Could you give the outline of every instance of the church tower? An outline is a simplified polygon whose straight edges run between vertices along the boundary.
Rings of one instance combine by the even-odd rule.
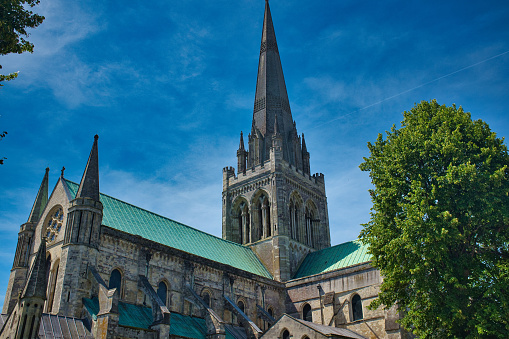
[[[41,217],[48,201],[48,178],[49,168],[46,168],[45,174],[42,181],[27,222],[20,226],[20,230],[18,234],[18,241],[5,299],[4,307],[2,312],[5,314],[11,313],[18,300],[18,295],[25,285],[30,261],[29,259],[33,245],[35,228]]]
[[[310,158],[303,135],[299,137],[295,122],[292,117],[269,5],[266,0],[251,132],[248,136],[248,151],[245,148],[243,135],[241,131],[239,149],[237,150],[238,166],[236,175],[233,167],[223,168],[222,234],[225,239],[251,247],[277,281],[287,281],[292,277],[305,255],[311,251],[330,247],[330,236],[324,178],[322,173],[310,175]]]
[[[92,289],[91,281],[88,277],[88,269],[90,265],[95,266],[99,251],[100,232],[103,214],[103,206],[100,201],[99,184],[98,141],[99,136],[95,135],[93,145],[75,198],[70,203],[66,225],[65,236],[62,247],[61,264],[63,271],[63,283],[57,287],[54,308],[59,314],[76,317],[81,317],[81,311],[83,306],[82,298],[90,298]]]

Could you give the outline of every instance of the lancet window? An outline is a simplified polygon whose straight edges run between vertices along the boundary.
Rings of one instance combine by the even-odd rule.
[[[313,202],[308,202],[306,206],[305,213],[305,223],[306,237],[305,241],[306,245],[311,247],[315,247],[315,243],[318,232],[317,228],[319,223],[318,224],[319,219],[317,217],[318,213],[316,208]]]
[[[253,224],[252,235],[255,241],[267,238],[271,236],[270,205],[268,196],[264,191],[258,195],[253,204],[253,210],[256,214],[256,218],[253,220]]]
[[[295,193],[291,196],[289,206],[290,228],[290,238],[303,243],[305,233],[304,235],[305,230],[302,229],[301,221],[302,219],[301,215],[302,207],[302,200],[299,195]]]

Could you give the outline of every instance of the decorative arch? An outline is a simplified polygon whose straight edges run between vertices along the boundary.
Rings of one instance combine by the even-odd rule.
[[[301,196],[295,189],[289,196],[289,205],[288,203],[290,226],[290,238],[296,240],[300,242],[304,242],[305,235],[304,234],[303,221],[302,223],[303,217],[303,200]]]
[[[284,328],[281,332],[280,338],[285,339],[290,339],[290,331],[289,333],[288,329]]]
[[[362,320],[363,318],[362,300],[360,296],[358,294],[354,294],[352,297],[351,301],[352,309],[352,321]]]
[[[170,286],[167,280],[166,279],[162,279],[158,284],[157,289],[157,294],[161,300],[162,302],[163,300],[164,305],[168,307],[169,306],[168,297],[169,293],[167,292],[170,290],[169,287]]]
[[[238,197],[235,201],[233,205],[232,212],[232,234],[234,234],[233,240],[241,244],[245,244],[251,242],[250,240],[251,236],[250,231],[250,213],[249,204],[247,200],[243,197]]]
[[[316,246],[316,241],[319,236],[319,224],[320,220],[318,210],[315,203],[312,199],[307,199],[305,207],[305,217],[306,241],[306,245],[315,248]]]
[[[271,210],[270,195],[266,191],[262,189],[258,189],[251,199],[252,220],[251,222],[252,242],[267,238],[272,235],[271,228],[271,217],[270,208]]]

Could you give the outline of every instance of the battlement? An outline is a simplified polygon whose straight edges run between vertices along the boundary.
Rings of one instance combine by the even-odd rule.
[[[250,179],[264,173],[272,172],[276,169],[271,167],[271,160],[266,160],[263,164],[257,165],[247,169],[245,173],[239,173],[235,176],[235,169],[232,167],[227,167],[223,168],[223,173],[227,181],[227,186],[234,185]],[[305,173],[301,170],[283,160],[282,165],[280,169],[284,172],[290,172],[293,174],[310,183],[316,184],[321,186],[325,185],[324,177],[324,173],[316,173],[311,176],[311,175]]]

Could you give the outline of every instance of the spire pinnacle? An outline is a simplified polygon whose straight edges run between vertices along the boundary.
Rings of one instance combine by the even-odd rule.
[[[245,149],[244,146],[243,136],[243,132],[241,130],[240,137],[240,141],[239,150],[243,150]]]
[[[94,141],[88,160],[85,170],[82,177],[78,191],[75,198],[90,198],[96,201],[99,201],[99,177],[98,154],[98,135],[94,135]]]
[[[43,237],[37,253],[29,273],[28,277],[27,282],[24,289],[22,294],[22,298],[29,297],[39,297],[46,300],[47,275],[46,272],[46,239],[47,238]]]
[[[48,199],[48,178],[49,168],[46,168],[45,174],[42,181],[30,214],[28,220],[28,221],[33,223],[38,222],[47,203]]]
[[[255,98],[253,116],[253,122],[264,138],[274,133],[274,117],[277,115],[281,120],[279,121],[281,130],[280,132],[284,135],[288,132],[287,129],[291,127],[292,118],[281,62],[277,44],[276,37],[268,1],[266,0],[259,60],[257,81]]]
[[[302,133],[302,151],[303,153],[308,151],[307,150],[307,149],[304,136],[304,133]]]

